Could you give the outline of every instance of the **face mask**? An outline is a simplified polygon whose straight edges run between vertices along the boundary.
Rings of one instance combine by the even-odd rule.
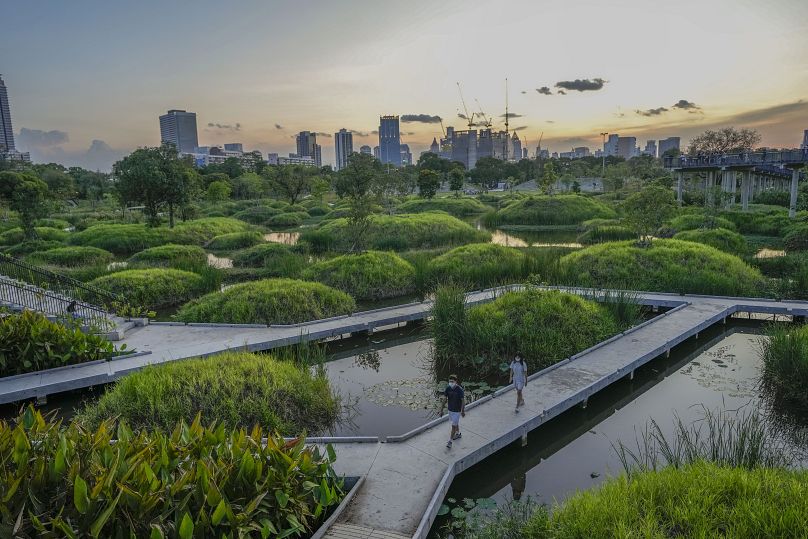
[[[450,381],[448,385],[449,385],[450,388],[454,388],[456,386],[456,382],[452,381]]]

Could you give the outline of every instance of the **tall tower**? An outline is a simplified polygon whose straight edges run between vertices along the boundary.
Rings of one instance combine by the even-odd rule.
[[[440,148],[437,141],[435,137],[433,137],[433,142],[431,143],[429,152],[439,156],[440,154]],[[808,131],[805,132],[808,133]]]
[[[196,117],[195,113],[183,110],[171,109],[166,114],[159,117],[161,136],[161,143],[173,143],[179,153],[193,153],[198,146],[198,139]]]
[[[337,171],[346,167],[348,162],[348,158],[353,151],[352,138],[352,133],[343,128],[334,135],[335,145],[335,162]]]
[[[804,132],[804,136],[803,141],[801,147],[803,149],[808,149],[808,130],[807,128]],[[0,85],[2,84],[2,80],[0,80]]]
[[[7,90],[1,75],[0,76],[0,152],[10,152],[15,150],[14,136],[11,118],[10,107]]]
[[[399,116],[380,116],[379,137],[379,159],[384,164],[391,164],[397,167],[401,167],[401,146],[399,126]]]
[[[309,157],[313,159],[318,167],[322,166],[321,155],[321,146],[316,141],[316,133],[308,131],[302,131],[296,136],[297,150],[297,155],[300,157]]]

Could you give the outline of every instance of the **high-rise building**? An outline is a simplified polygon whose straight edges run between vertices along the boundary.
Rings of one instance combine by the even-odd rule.
[[[619,137],[617,143],[617,155],[626,159],[630,159],[636,155],[636,137]]]
[[[6,87],[1,75],[0,78],[0,152],[11,152],[15,150],[15,144],[11,116],[9,99]]]
[[[318,167],[322,166],[321,157],[321,147],[316,140],[316,133],[308,131],[301,131],[296,137],[297,153],[295,154],[299,157],[308,157],[312,158]]]
[[[373,155],[378,161],[380,158],[380,148],[378,145],[373,147]]]
[[[408,145],[406,144],[401,144],[400,147],[401,165],[403,166],[412,165],[412,154]]]
[[[509,159],[517,161],[524,157],[523,156],[521,140],[519,139],[518,134],[514,132],[511,139],[511,147],[512,151],[509,154]]]
[[[657,157],[657,146],[655,140],[647,140],[645,148],[641,154],[646,155],[653,157]]]
[[[477,134],[477,130],[456,131],[452,130],[451,153],[451,160],[461,162],[467,170],[473,169],[476,165],[478,157],[477,151],[478,145]]]
[[[440,147],[435,137],[433,137],[433,141],[431,145],[430,146],[429,152],[434,154],[436,155],[440,155]],[[808,133],[808,131],[805,132]]]
[[[618,150],[619,134],[610,134],[607,140],[604,144],[603,152],[607,156],[614,156],[618,155]]]
[[[241,143],[228,143],[224,144],[224,151],[238,152],[243,153],[243,144]]]
[[[335,143],[335,158],[336,170],[338,171],[346,167],[348,162],[348,158],[353,152],[352,133],[342,127],[339,132],[335,133],[334,137]]]
[[[360,147],[360,154],[373,155],[372,148],[368,145],[364,145]]]
[[[804,132],[803,143],[802,141],[801,149],[808,149],[808,130],[807,128]],[[2,81],[0,81],[0,84],[2,84]]]
[[[401,166],[401,146],[399,126],[399,116],[380,116],[379,135],[379,159],[384,164],[391,164],[397,167]]]
[[[194,153],[199,144],[197,130],[196,114],[183,110],[171,109],[166,114],[159,117],[161,136],[161,143],[170,143],[174,145],[179,153]]]
[[[658,145],[658,156],[663,157],[666,152],[673,149],[680,151],[680,137],[667,137],[669,138],[659,140]]]
[[[522,159],[527,159],[529,158],[528,153],[528,148],[522,148]]]

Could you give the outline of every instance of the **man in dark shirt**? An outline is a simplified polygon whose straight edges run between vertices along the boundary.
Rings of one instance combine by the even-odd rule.
[[[451,425],[451,432],[450,437],[446,445],[448,449],[452,447],[453,440],[458,439],[462,437],[459,427],[460,416],[465,417],[465,408],[464,391],[457,381],[457,376],[453,374],[449,378],[449,383],[443,394],[447,397],[447,402]]]

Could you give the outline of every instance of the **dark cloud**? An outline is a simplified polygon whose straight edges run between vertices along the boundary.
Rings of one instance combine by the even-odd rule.
[[[361,131],[350,129],[349,132],[358,137],[366,137],[370,136],[370,133],[368,132]]]
[[[692,102],[681,98],[678,102],[673,105],[673,108],[682,110],[686,110],[691,113],[697,113],[702,112],[701,107]]]
[[[670,110],[662,106],[657,108],[650,109],[644,110],[635,110],[635,113],[641,116],[649,117],[654,116],[658,116]]]
[[[588,91],[596,91],[602,89],[604,85],[607,81],[601,78],[596,78],[592,79],[577,79],[570,81],[560,81],[555,84],[555,87],[560,89],[559,93],[564,90],[581,92]]]
[[[521,91],[521,94],[526,94],[527,92],[528,91],[523,91],[525,90]]]
[[[57,130],[46,131],[37,129],[30,129],[22,127],[18,135],[18,142],[21,146],[29,148],[34,147],[45,147],[54,146],[65,143],[69,141],[68,133],[63,131]]]
[[[528,126],[517,126],[519,127],[512,128],[511,131],[520,131],[528,129]]]
[[[545,95],[552,95],[552,92],[550,88],[546,86],[543,86],[539,88],[534,89],[540,94]]]
[[[403,132],[400,134],[407,136],[411,136],[415,135],[415,132]]]
[[[459,113],[457,114],[458,118],[466,120],[470,119],[466,116],[466,115],[462,113]]]
[[[378,130],[373,130],[369,133],[372,135],[377,135],[379,134]]]
[[[401,122],[408,123],[428,123],[426,124],[438,123],[441,121],[441,117],[436,115],[422,114],[405,114],[400,116]]]
[[[332,138],[333,136],[332,134],[323,132],[318,132],[314,133],[318,136],[319,136],[327,138]]]
[[[554,124],[556,122],[552,120],[547,120],[546,123],[550,124]]]
[[[567,95],[566,91],[562,90],[558,90],[556,93],[559,95]]]
[[[516,113],[509,112],[508,115],[509,118],[519,118],[524,116],[524,115]],[[505,116],[507,115],[504,114],[500,115],[500,118],[505,118]]]
[[[277,130],[281,130],[285,128],[280,124],[276,123],[274,125]]]
[[[229,130],[238,131],[242,128],[240,123],[230,124],[224,124],[209,122],[207,125],[207,127],[215,129],[224,130]]]

